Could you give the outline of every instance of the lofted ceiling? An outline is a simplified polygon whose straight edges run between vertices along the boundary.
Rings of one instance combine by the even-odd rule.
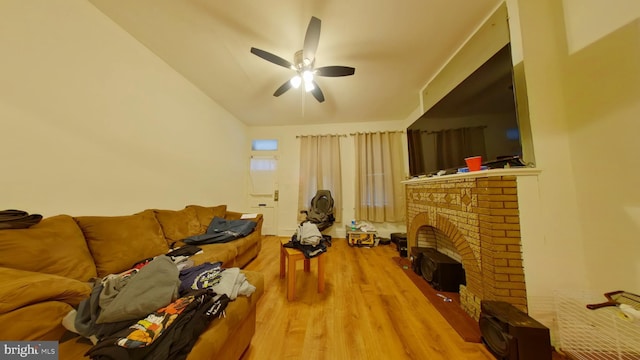
[[[298,125],[372,121],[404,120],[418,107],[420,90],[502,0],[367,0],[271,0],[267,1],[239,0],[228,2],[207,0],[89,0],[102,12],[220,105],[248,126]],[[322,20],[321,33],[314,66],[342,65],[356,68],[354,75],[345,77],[320,77],[316,79],[325,96],[325,102],[320,103],[302,89],[292,89],[277,98],[273,96],[274,91],[295,73],[291,70],[268,62],[250,53],[251,46],[261,49],[293,62],[294,53],[302,48],[306,29],[312,15]]]

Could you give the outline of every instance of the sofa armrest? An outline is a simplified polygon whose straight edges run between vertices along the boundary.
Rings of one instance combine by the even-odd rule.
[[[257,213],[255,218],[251,218],[246,220],[251,220],[256,222],[256,226],[254,230],[253,234],[257,234],[257,236],[261,236],[262,234],[263,216],[263,214],[259,213]],[[225,218],[225,219],[230,220],[236,220],[241,218],[241,217],[244,213],[230,211],[226,211]]]
[[[59,301],[75,307],[84,299],[89,297],[92,288],[90,284],[73,279],[55,275],[8,268],[4,267],[0,267],[0,314],[7,313],[24,306],[49,301]]]
[[[228,220],[237,220],[241,218],[241,216],[245,213],[230,211],[226,211],[224,218]],[[257,223],[256,230],[259,226],[261,228],[263,220],[263,214],[259,213],[257,213],[255,218],[250,218],[246,220],[250,220],[258,222]]]

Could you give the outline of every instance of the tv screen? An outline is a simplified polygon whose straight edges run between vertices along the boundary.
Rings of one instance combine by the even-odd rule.
[[[460,168],[466,167],[464,158],[474,156],[482,156],[483,163],[491,168],[504,166],[506,159],[519,159],[522,155],[522,150],[513,83],[513,69],[509,44],[507,44],[413,123],[407,130],[410,170],[410,176],[431,175],[443,169],[448,173],[455,173]]]

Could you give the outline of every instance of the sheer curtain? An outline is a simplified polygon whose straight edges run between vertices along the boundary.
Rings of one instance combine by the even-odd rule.
[[[308,209],[311,201],[317,190],[329,190],[334,200],[334,215],[336,222],[342,222],[342,198],[340,144],[339,135],[320,135],[316,136],[300,136],[300,166],[298,206],[299,211]]]
[[[375,222],[399,222],[405,220],[405,207],[404,188],[402,184],[404,169],[402,132],[384,132],[362,133],[355,134],[356,160],[356,204],[355,215],[357,219]]]

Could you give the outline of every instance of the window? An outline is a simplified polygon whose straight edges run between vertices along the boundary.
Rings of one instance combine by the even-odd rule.
[[[362,133],[354,134],[354,138],[356,150],[356,204],[355,215],[358,219],[376,222],[399,222],[405,220],[404,191],[402,182],[404,162],[402,155],[402,132],[376,132],[374,133]]]
[[[250,162],[250,170],[251,192],[252,195],[272,195],[276,181],[277,169],[277,157],[273,156],[252,156]]]
[[[335,221],[341,222],[342,202],[340,147],[340,142],[339,135],[311,135],[311,136],[300,136],[300,171],[299,186],[298,207],[299,211],[308,210],[311,200],[315,195],[318,190],[329,190],[334,200],[334,213]]]
[[[278,149],[278,140],[274,139],[255,139],[257,140],[252,140],[252,151],[277,151]]]

